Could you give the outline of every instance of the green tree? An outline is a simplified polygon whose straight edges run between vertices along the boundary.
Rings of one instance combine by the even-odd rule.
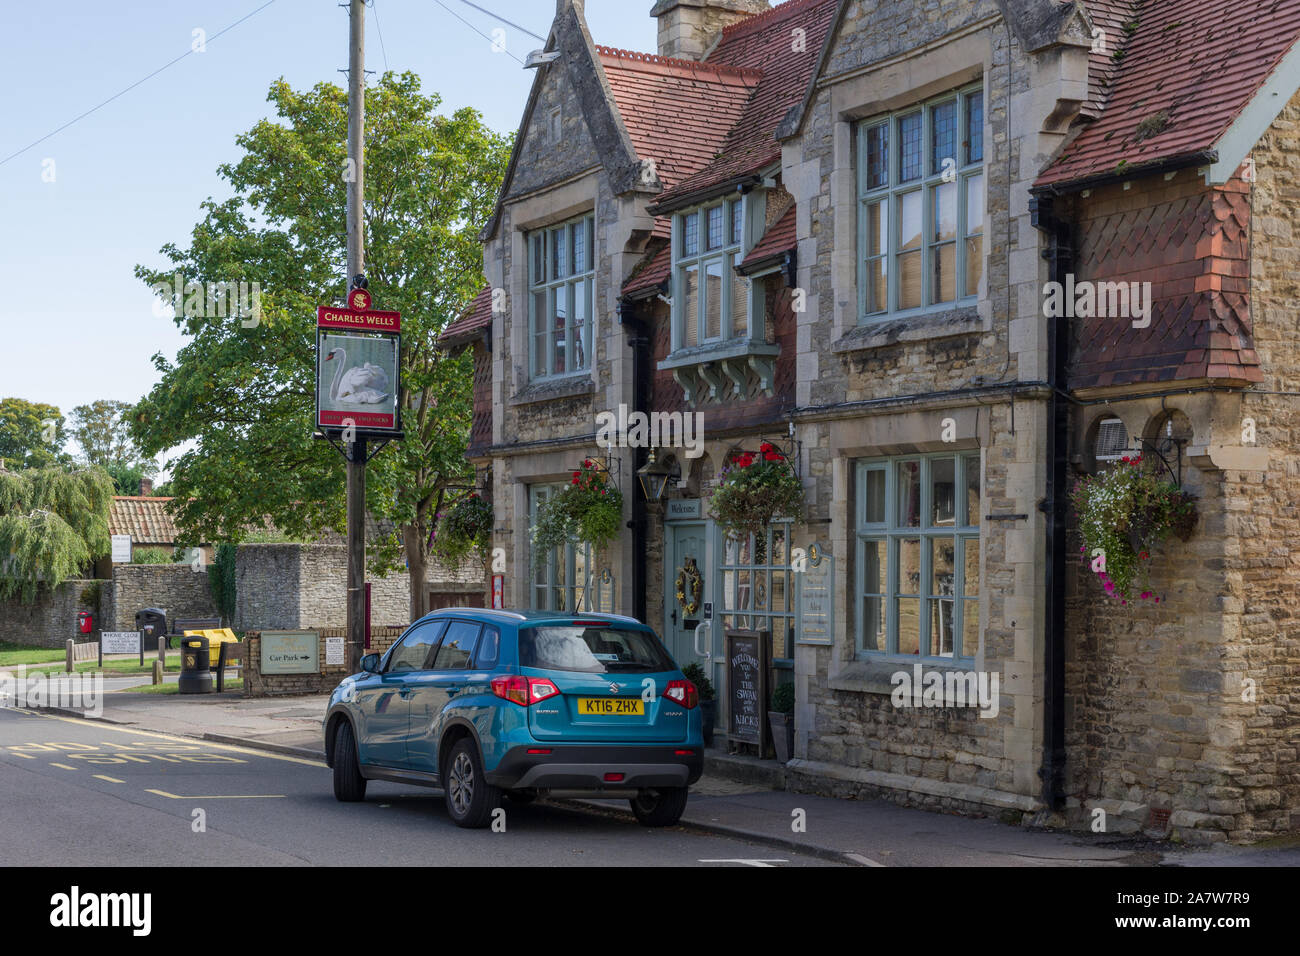
[[[89,404],[75,407],[71,414],[72,423],[71,434],[81,449],[81,458],[85,463],[108,468],[116,481],[122,475],[135,473],[134,484],[139,488],[139,477],[151,477],[157,470],[156,463],[142,454],[133,439],[130,430],[130,417],[133,407],[129,402],[101,399]],[[133,493],[119,490],[120,494]]]
[[[57,587],[61,582],[83,572],[90,563],[110,552],[109,510],[113,489],[112,481],[100,467],[70,472],[58,466],[20,471],[0,470],[0,554],[8,557],[0,561],[0,600],[16,597],[27,604],[35,599],[39,586]]]
[[[65,420],[58,407],[48,404],[31,402],[18,398],[0,399],[0,462],[5,462],[11,468],[41,468],[56,464],[66,464],[71,460],[61,450],[67,438]]]
[[[160,291],[185,282],[258,282],[261,312],[252,319],[187,317],[173,294],[177,325],[189,338],[173,362],[153,357],[162,379],[133,413],[133,433],[145,454],[155,455],[191,439],[196,446],[169,462],[177,522],[190,542],[239,542],[266,520],[295,540],[345,526],[344,463],[337,450],[313,438],[315,312],[319,305],[341,303],[345,294],[345,191],[346,93],[331,83],[300,93],[280,79],[269,92],[280,119],[263,121],[237,139],[244,158],[218,169],[234,192],[225,202],[208,201],[186,249],[164,245],[170,269],[136,268],[137,275]],[[473,479],[464,457],[471,416],[472,367],[468,356],[450,357],[436,346],[437,337],[484,283],[478,232],[491,212],[508,157],[510,139],[490,132],[472,108],[439,116],[437,95],[422,95],[415,75],[386,73],[366,93],[366,271],[376,307],[403,312],[402,386],[398,399],[405,437],[372,459],[367,476],[367,508],[394,531],[370,543],[369,564],[374,573],[397,569],[404,557],[411,577],[411,614],[423,611],[430,532],[443,496]]]

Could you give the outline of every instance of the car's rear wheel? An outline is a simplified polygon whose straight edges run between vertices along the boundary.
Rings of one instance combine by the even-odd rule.
[[[342,802],[358,802],[364,799],[366,793],[367,781],[360,773],[358,756],[354,732],[349,721],[345,719],[340,721],[335,733],[333,768],[333,786],[336,799]]]
[[[663,827],[675,825],[682,815],[687,804],[688,790],[684,787],[675,787],[640,791],[630,802],[631,808],[638,822],[647,827]]]
[[[447,810],[452,819],[458,826],[466,828],[481,828],[490,824],[493,811],[499,807],[501,796],[501,790],[487,782],[477,748],[472,740],[465,738],[455,744],[445,762],[443,777]]]

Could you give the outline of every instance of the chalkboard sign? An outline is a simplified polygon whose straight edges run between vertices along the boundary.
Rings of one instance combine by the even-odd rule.
[[[753,744],[758,747],[761,755],[765,750],[768,738],[768,674],[770,659],[770,631],[727,631],[726,636],[726,669],[728,712],[728,731],[730,741]]]

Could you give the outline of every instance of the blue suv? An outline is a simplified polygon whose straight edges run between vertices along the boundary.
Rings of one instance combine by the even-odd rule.
[[[461,827],[486,827],[503,796],[516,803],[528,803],[543,793],[627,798],[638,821],[649,827],[675,824],[685,809],[688,787],[700,778],[703,764],[702,720],[696,687],[686,679],[650,627],[625,616],[461,608],[438,610],[418,620],[383,654],[363,657],[362,672],[345,678],[332,694],[323,725],[327,764],[332,768],[335,797],[342,802],[364,800],[368,780],[383,780],[442,788],[450,817]]]

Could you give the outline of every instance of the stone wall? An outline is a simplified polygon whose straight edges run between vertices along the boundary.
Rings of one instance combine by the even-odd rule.
[[[346,626],[346,549],[344,545],[248,544],[239,546],[236,559],[236,628],[240,630]],[[409,576],[403,571],[383,577],[370,577],[372,627],[406,625],[410,616]],[[428,570],[428,588],[471,599],[482,594],[484,584],[473,560],[455,569],[431,559]]]
[[[216,618],[220,616],[209,585],[207,569],[195,571],[188,563],[165,565],[114,565],[111,585],[112,607],[108,617],[112,626],[108,630],[135,631],[135,613],[147,607],[157,607],[166,610],[169,629],[176,618]]]
[[[97,639],[111,603],[111,589],[108,582],[89,579],[72,579],[63,582],[54,590],[41,586],[33,603],[24,604],[14,600],[0,602],[0,642],[56,648],[62,648],[68,639],[84,642]],[[90,635],[81,635],[77,629],[77,613],[84,610],[94,613],[95,632]]]
[[[262,697],[329,694],[349,672],[346,665],[326,666],[326,638],[346,638],[346,628],[283,628],[295,630],[318,630],[319,645],[318,649],[319,671],[313,674],[278,674],[262,675],[261,670],[261,631],[249,631],[244,638],[244,697]],[[406,627],[372,627],[370,645],[362,654],[383,654],[404,631]],[[281,628],[266,628],[273,631]]]

